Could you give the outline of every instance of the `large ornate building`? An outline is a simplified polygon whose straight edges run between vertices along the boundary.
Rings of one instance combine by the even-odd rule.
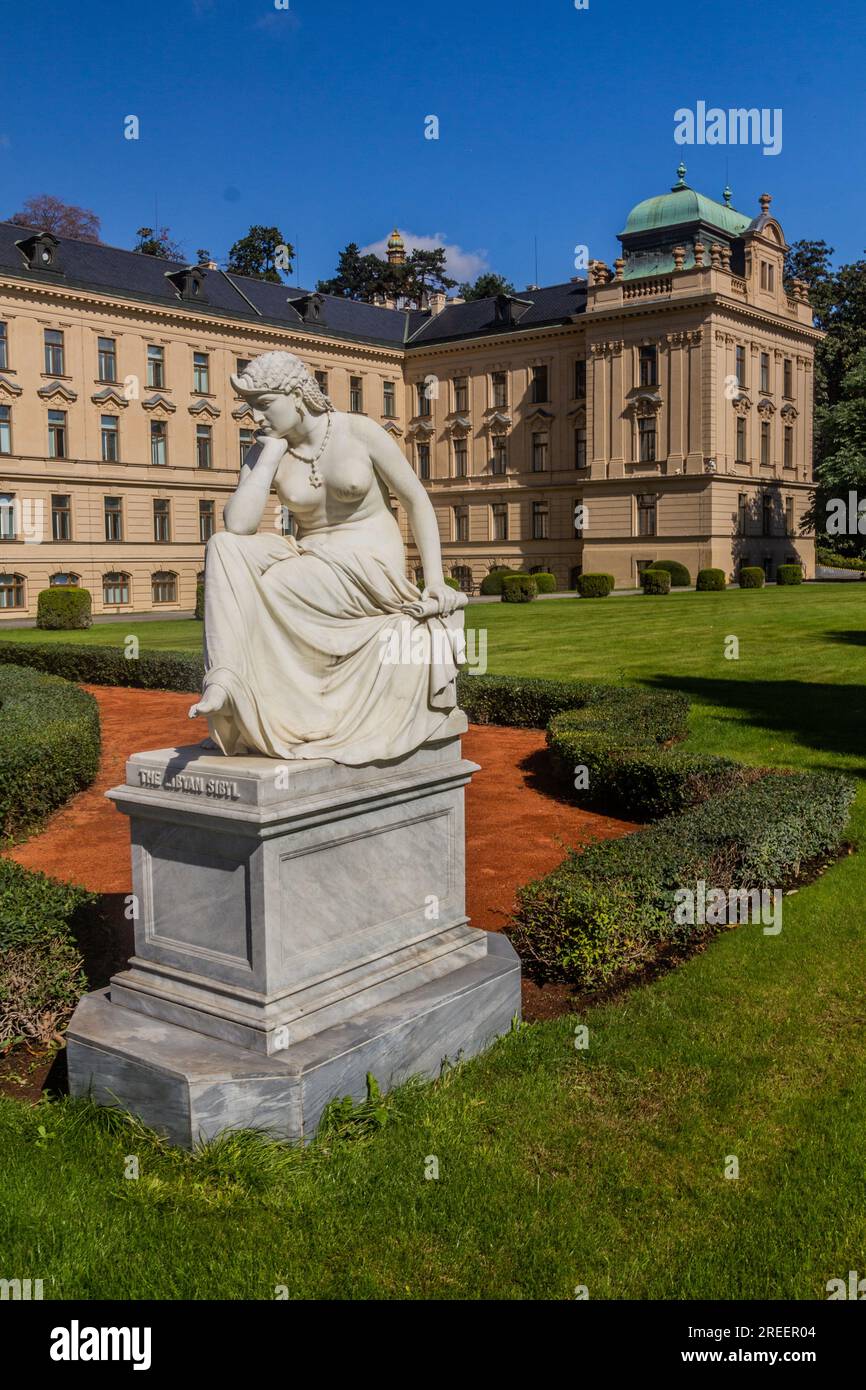
[[[503,565],[553,571],[560,587],[571,587],[580,570],[609,570],[619,586],[634,586],[644,566],[659,558],[681,559],[691,571],[713,564],[735,579],[740,563],[761,564],[771,577],[778,563],[797,558],[813,573],[814,543],[799,534],[811,478],[813,352],[817,333],[803,283],[783,284],[784,235],[765,194],[754,219],[688,188],[682,167],[675,188],[631,209],[613,269],[593,260],[586,278],[468,303],[434,295],[424,310],[360,303],[128,252],[0,224],[0,621],[33,617],[41,588],[74,582],[92,591],[94,613],[190,612],[208,535],[222,524],[222,510],[253,437],[253,421],[228,380],[249,357],[278,347],[294,351],[307,362],[339,409],[365,412],[396,436],[428,489],[439,520],[446,570],[472,591],[490,569]],[[267,526],[292,527],[275,501]],[[389,257],[403,252],[397,232],[389,241]],[[409,567],[420,580],[416,553],[409,543]]]

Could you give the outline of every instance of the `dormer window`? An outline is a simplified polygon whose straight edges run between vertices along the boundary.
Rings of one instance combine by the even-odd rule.
[[[19,241],[17,245],[22,252],[30,269],[59,270],[58,239],[51,233],[46,231]]]
[[[199,266],[188,266],[176,271],[166,272],[166,278],[174,285],[182,299],[187,300],[206,299],[204,288],[205,271]]]
[[[324,309],[325,301],[323,296],[318,293],[312,293],[289,301],[290,305],[298,312],[305,323],[317,323],[324,322]]]
[[[774,266],[772,262],[761,260],[760,265],[760,289],[770,292],[774,292]]]

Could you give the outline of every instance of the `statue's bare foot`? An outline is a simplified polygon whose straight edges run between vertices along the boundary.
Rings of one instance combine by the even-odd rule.
[[[221,686],[215,683],[207,688],[199,701],[189,708],[189,717],[194,718],[201,715],[209,715],[217,713],[228,705],[229,699],[228,692]]]

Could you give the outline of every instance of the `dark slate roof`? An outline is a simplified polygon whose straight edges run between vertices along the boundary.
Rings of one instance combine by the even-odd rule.
[[[422,346],[503,331],[503,324],[495,322],[495,298],[451,305],[434,317],[426,311],[391,309],[330,295],[322,295],[322,313],[318,322],[305,323],[291,303],[310,291],[216,270],[203,269],[203,295],[194,301],[183,300],[176,285],[168,276],[187,268],[189,264],[64,237],[59,239],[56,270],[31,269],[17,244],[37,230],[0,221],[0,272],[31,281],[124,295],[156,305],[186,305],[204,314],[224,315],[315,335],[322,333],[387,346]],[[586,307],[586,282],[578,281],[531,290],[520,296],[514,330],[567,321]]]

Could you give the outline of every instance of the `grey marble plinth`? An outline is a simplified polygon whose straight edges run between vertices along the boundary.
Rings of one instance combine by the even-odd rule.
[[[508,1028],[520,1010],[519,965],[508,941],[470,927],[465,911],[463,795],[475,766],[460,755],[465,718],[457,711],[439,740],[400,760],[352,768],[321,759],[278,762],[257,756],[228,758],[195,747],[136,754],[127,763],[126,784],[107,793],[131,821],[133,884],[137,905],[134,957],[108,988],[81,1001],[67,1033],[70,1090],[124,1106],[183,1144],[228,1127],[252,1126],[295,1138],[309,1138],[325,1102],[335,1094],[363,1095],[368,1070],[384,1087],[415,1072],[436,1076],[443,1059],[475,1053]]]

